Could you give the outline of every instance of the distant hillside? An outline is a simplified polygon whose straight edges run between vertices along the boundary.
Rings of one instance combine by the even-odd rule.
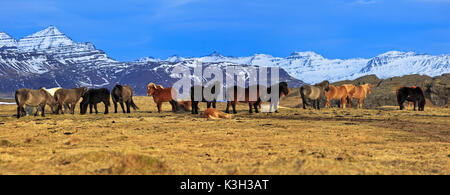
[[[354,80],[349,80],[341,81],[333,83],[333,85],[349,84],[353,84],[358,85],[368,83],[372,84],[373,88],[371,90],[372,93],[368,95],[364,102],[364,108],[373,108],[381,106],[392,105],[398,105],[396,97],[396,90],[401,86],[409,87],[412,86],[416,86],[421,87],[424,91],[426,96],[433,105],[440,106],[449,106],[450,88],[450,74],[442,74],[444,75],[433,77],[426,76],[420,75],[408,75],[400,77],[394,77],[386,79],[379,79],[377,76],[373,75],[364,76]]]

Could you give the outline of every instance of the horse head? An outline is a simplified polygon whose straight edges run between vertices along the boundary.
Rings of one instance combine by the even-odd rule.
[[[290,92],[290,90],[288,86],[287,82],[280,82],[279,85],[280,93],[281,93],[285,96],[287,96]]]
[[[329,86],[330,84],[328,80],[324,80],[326,81],[322,81],[321,83],[315,85],[320,87],[325,91],[329,91]]]
[[[153,83],[149,83],[147,86],[148,91],[147,94],[148,96],[152,96],[155,92],[157,90],[162,88],[162,86],[161,85],[157,85]]]

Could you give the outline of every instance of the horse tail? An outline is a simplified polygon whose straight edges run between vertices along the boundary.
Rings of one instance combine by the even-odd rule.
[[[132,98],[131,99],[131,106],[132,106],[134,110],[139,110],[139,108],[134,102]]]
[[[15,93],[15,100],[17,105],[19,105],[19,96],[18,98],[19,93],[17,90]]]

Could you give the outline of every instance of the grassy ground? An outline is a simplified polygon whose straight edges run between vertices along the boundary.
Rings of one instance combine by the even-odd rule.
[[[450,108],[426,108],[426,112],[401,111],[396,107],[386,107],[370,110],[342,110],[337,108],[316,110],[298,108],[299,96],[290,96],[282,101],[280,113],[269,114],[263,113],[249,115],[247,104],[239,104],[238,113],[229,120],[208,120],[186,113],[171,113],[169,104],[164,105],[165,113],[158,113],[151,97],[135,97],[136,103],[141,109],[130,114],[102,114],[80,115],[78,106],[75,115],[55,115],[49,114],[45,117],[30,116],[19,119],[12,117],[16,110],[16,105],[0,105],[0,174],[446,174],[450,174]],[[221,110],[225,109],[225,104],[218,104]],[[99,103],[99,108],[103,113],[103,105]],[[204,102],[200,110],[204,110]]]

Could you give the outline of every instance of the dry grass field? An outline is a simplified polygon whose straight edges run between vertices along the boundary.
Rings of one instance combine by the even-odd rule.
[[[292,96],[282,100],[280,113],[262,113],[249,115],[247,104],[239,104],[237,115],[233,115],[232,119],[208,120],[186,113],[171,113],[169,104],[164,104],[165,113],[158,113],[151,97],[135,97],[135,102],[141,109],[130,114],[95,114],[79,115],[79,105],[75,115],[58,115],[48,114],[44,117],[27,116],[18,120],[13,116],[16,111],[16,105],[0,105],[0,174],[446,174],[450,174],[450,108],[425,107],[425,112],[401,111],[396,107],[384,107],[377,109],[323,109],[319,111],[309,109],[305,110],[298,108],[298,96]],[[223,111],[226,105],[220,102],[219,107]],[[205,110],[205,104],[201,102],[201,110]],[[103,113],[103,104],[99,104],[99,109]]]

